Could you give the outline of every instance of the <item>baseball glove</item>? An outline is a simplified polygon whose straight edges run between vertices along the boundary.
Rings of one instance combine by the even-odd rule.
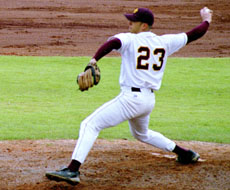
[[[88,90],[90,88],[99,83],[101,77],[100,76],[100,70],[96,63],[92,64],[93,63],[89,63],[86,67],[84,71],[85,72],[80,73],[77,77],[77,84],[79,85],[79,89],[82,91]]]

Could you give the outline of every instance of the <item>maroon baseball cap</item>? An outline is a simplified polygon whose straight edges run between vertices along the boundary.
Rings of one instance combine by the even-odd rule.
[[[154,17],[153,12],[146,8],[138,8],[134,10],[132,14],[125,14],[125,17],[129,20],[135,22],[141,22],[146,23],[150,26],[152,26],[154,22]]]

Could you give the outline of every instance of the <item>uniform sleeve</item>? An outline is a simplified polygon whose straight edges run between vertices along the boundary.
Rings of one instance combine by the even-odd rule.
[[[114,38],[110,40],[103,44],[97,51],[93,58],[97,59],[95,60],[97,61],[103,57],[104,56],[111,52],[114,49],[119,49],[121,47],[121,43],[119,39],[118,38]]]
[[[207,21],[202,22],[200,25],[199,25],[190,31],[186,33],[188,37],[188,41],[187,44],[200,38],[206,33],[209,27],[209,22]]]
[[[176,52],[187,44],[188,37],[187,37],[186,33],[181,33],[177,34],[170,34],[164,35],[163,34],[162,39],[165,44],[167,51],[166,51],[168,56],[169,56],[174,53]]]
[[[121,44],[121,47],[118,49],[116,50],[120,53],[121,53],[130,45],[131,39],[131,34],[129,33],[122,33],[118,34],[112,37],[112,38],[116,38],[120,40]]]

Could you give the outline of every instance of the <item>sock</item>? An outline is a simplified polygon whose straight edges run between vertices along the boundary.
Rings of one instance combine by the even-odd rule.
[[[188,151],[188,150],[181,147],[177,145],[176,145],[173,151],[172,152],[176,153],[178,155],[186,155]]]
[[[72,160],[68,167],[72,173],[73,172],[79,171],[79,169],[81,165],[81,163],[80,162],[76,160]]]

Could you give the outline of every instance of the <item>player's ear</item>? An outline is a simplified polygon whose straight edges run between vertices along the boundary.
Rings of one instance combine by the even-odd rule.
[[[151,29],[150,28],[148,24],[146,23],[142,23],[142,29],[143,31],[147,31]]]

